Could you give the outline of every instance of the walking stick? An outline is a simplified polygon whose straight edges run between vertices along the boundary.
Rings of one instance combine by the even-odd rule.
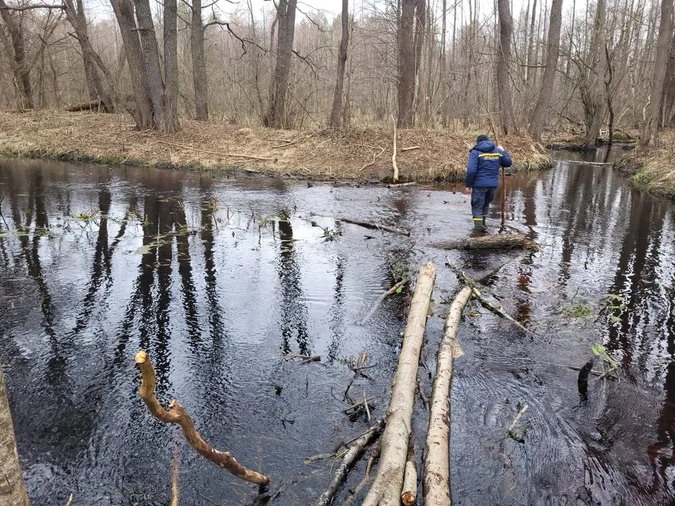
[[[504,230],[505,226],[505,214],[506,192],[505,167],[501,166],[502,190],[501,216],[501,225],[500,232]],[[495,126],[493,121],[490,117],[489,121],[489,125],[492,132],[494,138],[495,144],[499,146],[500,144]]]

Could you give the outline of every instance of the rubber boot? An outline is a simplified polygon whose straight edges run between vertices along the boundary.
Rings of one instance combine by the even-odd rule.
[[[475,231],[480,232],[484,232],[485,230],[484,219],[482,218],[473,218],[474,228]]]
[[[485,216],[482,218],[483,226],[484,230],[487,230],[487,216]]]

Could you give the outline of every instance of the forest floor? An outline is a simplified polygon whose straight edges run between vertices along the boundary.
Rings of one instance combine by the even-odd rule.
[[[392,178],[392,129],[383,127],[353,128],[345,132],[336,132],[331,130],[299,131],[247,128],[216,123],[181,120],[181,130],[174,134],[162,134],[150,131],[136,131],[130,116],[121,114],[73,113],[54,111],[38,111],[23,114],[0,112],[0,156],[81,161],[117,165],[148,165],[173,169],[212,170],[293,177],[297,179],[386,181]],[[468,152],[475,142],[475,133],[454,133],[438,130],[411,129],[399,131],[397,160],[401,181],[460,181],[464,179]],[[552,167],[554,162],[546,150],[527,136],[510,136],[502,141],[514,160],[514,170],[534,170]]]
[[[639,146],[629,152],[620,158],[615,167],[631,178],[631,182],[638,188],[658,196],[667,197],[675,200],[675,160],[672,154],[672,147],[675,143],[675,131],[671,130],[660,133],[657,146],[650,148]]]

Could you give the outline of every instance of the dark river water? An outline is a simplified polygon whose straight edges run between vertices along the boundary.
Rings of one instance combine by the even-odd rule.
[[[395,282],[390,264],[407,265],[413,271],[428,260],[436,262],[438,274],[423,354],[432,371],[448,305],[460,284],[444,263],[447,257],[475,277],[503,265],[487,290],[500,298],[506,310],[538,335],[533,337],[471,302],[459,334],[464,355],[457,359],[452,394],[451,474],[453,502],[459,505],[672,504],[675,499],[675,215],[673,205],[634,191],[609,167],[559,161],[553,171],[509,176],[506,224],[527,233],[542,246],[539,252],[466,253],[429,248],[433,241],[467,236],[471,226],[468,198],[450,187],[387,187],[309,184],[287,180],[227,180],[204,174],[42,162],[0,161],[0,359],[4,364],[22,466],[34,505],[64,505],[72,492],[75,505],[130,505],[169,504],[172,453],[180,451],[181,505],[252,504],[257,490],[201,458],[185,443],[178,427],[154,421],[138,397],[139,375],[133,360],[137,351],[145,348],[156,366],[160,401],[179,400],[194,418],[202,435],[217,449],[229,450],[242,464],[270,475],[278,505],[309,505],[326,489],[334,462],[303,463],[307,456],[331,451],[337,441],[353,438],[369,426],[364,416],[350,421],[343,413],[342,395],[353,376],[347,363],[367,351],[367,378],[358,378],[349,390],[353,398],[377,397],[373,417],[383,417],[405,325],[406,294],[391,296],[364,325],[357,324],[380,294]],[[580,396],[575,369],[590,359],[595,344],[602,344],[619,367],[621,381],[589,381],[587,396]],[[337,217],[372,219],[413,230],[410,239],[335,222]],[[414,421],[415,456],[421,460],[428,415],[418,398]],[[520,423],[527,429],[520,444],[505,434],[516,413],[525,403],[530,407]],[[336,503],[341,504],[364,473],[365,462],[358,463]],[[306,364],[281,358],[288,353],[321,355],[322,362]],[[422,387],[429,396],[432,382],[421,367]],[[499,201],[491,218],[500,221]]]

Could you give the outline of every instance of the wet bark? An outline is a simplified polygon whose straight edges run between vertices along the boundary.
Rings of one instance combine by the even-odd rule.
[[[0,488],[0,503],[15,506],[29,506],[30,503],[24,483],[21,471],[11,414],[6,391],[6,387],[2,367],[0,364],[0,474],[3,478]]]
[[[348,56],[349,30],[349,14],[348,10],[349,4],[349,0],[342,0],[341,28],[342,30],[337,65],[337,71],[336,84],[334,92],[331,112],[328,123],[331,128],[340,128],[341,122],[342,99],[344,86],[344,78],[346,63]]]
[[[208,83],[205,54],[204,53],[204,26],[202,16],[202,0],[192,0],[192,7],[191,30],[191,49],[193,69],[193,84],[195,97],[195,105],[196,119],[199,121],[208,121]]]
[[[424,332],[436,275],[434,264],[430,262],[419,270],[403,339],[396,375],[392,384],[392,391],[385,430],[381,442],[381,453],[380,462],[374,482],[362,506],[393,505],[400,504],[407,458],[412,415],[417,384],[417,373]]]
[[[445,324],[444,335],[438,350],[436,374],[433,385],[429,419],[429,429],[427,435],[424,468],[424,504],[431,506],[451,506],[449,463],[450,455],[449,447],[450,419],[451,408],[450,397],[454,358],[459,356],[459,345],[457,337],[463,309],[471,298],[472,288],[468,286],[459,291],[452,304]]]
[[[185,409],[175,400],[170,402],[168,411],[163,408],[155,396],[156,377],[154,369],[146,353],[142,351],[136,355],[135,361],[141,371],[142,379],[140,390],[140,395],[152,415],[159,420],[166,423],[174,423],[180,426],[186,439],[199,454],[240,479],[265,486],[269,483],[269,478],[261,474],[246,468],[227,452],[220,452],[212,448],[200,435],[196,430],[193,421]]]
[[[497,79],[501,119],[501,127],[504,134],[517,133],[517,129],[513,109],[512,97],[509,72],[508,68],[511,61],[511,43],[513,27],[512,17],[510,11],[509,0],[498,0],[499,21],[500,35],[500,46],[498,54],[497,69]]]
[[[413,126],[414,122],[413,106],[415,78],[414,43],[414,31],[413,33],[416,0],[401,0],[401,18],[398,39],[398,114],[397,123],[399,128],[408,128]]]
[[[547,47],[547,60],[539,95],[532,117],[529,130],[531,135],[539,142],[545,122],[546,116],[553,93],[553,89],[555,82],[555,74],[558,63],[560,44],[560,36],[562,20],[562,0],[553,0],[551,8],[550,22],[548,34]]]
[[[288,93],[288,86],[295,31],[295,21],[297,0],[280,0],[277,10],[277,50],[276,61],[268,114],[265,120],[265,125],[274,128],[290,128],[286,116],[286,97]]]
[[[642,145],[654,146],[656,142],[656,136],[660,126],[661,114],[661,106],[663,98],[663,92],[666,79],[667,68],[669,52],[673,35],[673,23],[672,19],[673,13],[673,0],[662,0],[661,5],[661,16],[658,35],[658,40],[652,82],[651,100],[641,141]]]
[[[444,249],[463,249],[467,250],[476,249],[508,249],[531,248],[536,248],[535,244],[525,236],[520,234],[503,234],[499,235],[488,235],[476,237],[469,237],[464,239],[443,241],[432,244],[429,246]]]
[[[13,60],[12,68],[15,78],[15,84],[20,100],[20,110],[28,110],[34,107],[32,86],[30,79],[30,66],[27,60],[23,32],[20,21],[16,19],[14,15],[10,10],[4,0],[0,0],[0,14],[9,32],[12,49],[12,54],[8,54],[9,58]]]

